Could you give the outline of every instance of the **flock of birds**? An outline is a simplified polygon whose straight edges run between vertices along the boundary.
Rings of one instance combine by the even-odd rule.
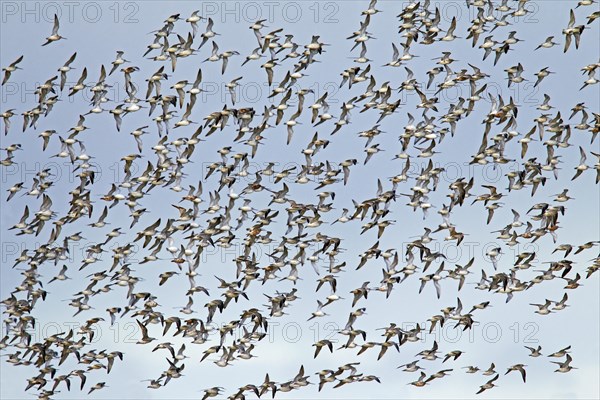
[[[139,327],[138,343],[166,357],[165,369],[159,376],[149,378],[148,388],[158,389],[183,376],[186,363],[213,359],[220,368],[256,357],[252,353],[266,339],[270,322],[285,315],[300,294],[295,286],[298,281],[316,279],[316,309],[305,320],[327,316],[331,303],[345,301],[338,291],[338,280],[351,279],[353,270],[370,269],[372,278],[351,291],[349,320],[333,337],[313,343],[316,359],[325,350],[355,352],[358,355],[378,348],[378,361],[390,350],[419,345],[421,336],[446,323],[457,329],[471,330],[479,315],[492,305],[491,300],[463,308],[461,300],[428,319],[429,326],[403,329],[398,322],[380,328],[381,338],[367,340],[367,328],[360,325],[367,297],[382,303],[406,281],[420,281],[420,297],[442,294],[442,284],[455,280],[459,291],[483,261],[474,257],[464,265],[451,265],[434,244],[448,240],[459,245],[468,234],[452,222],[455,209],[483,207],[488,210],[484,228],[497,222],[493,215],[514,192],[530,190],[534,202],[528,210],[512,210],[513,218],[499,228],[497,238],[504,243],[486,253],[491,263],[482,269],[474,290],[500,295],[500,304],[536,286],[564,279],[566,291],[582,287],[581,278],[591,278],[599,270],[598,237],[586,243],[559,243],[560,221],[572,199],[567,188],[549,202],[535,200],[547,180],[562,177],[594,187],[600,180],[599,113],[575,103],[568,118],[552,106],[548,95],[536,106],[540,114],[522,131],[516,125],[520,105],[512,99],[488,95],[486,70],[509,57],[512,50],[544,52],[564,43],[563,52],[576,52],[583,40],[598,41],[598,33],[584,34],[598,24],[599,10],[586,17],[578,12],[596,1],[580,0],[561,32],[550,25],[550,35],[541,45],[517,38],[517,30],[500,37],[517,19],[529,13],[527,1],[466,0],[466,6],[476,11],[465,35],[458,33],[456,17],[446,24],[429,0],[413,1],[398,12],[400,47],[392,43],[392,59],[383,66],[373,65],[366,52],[374,36],[369,30],[380,12],[375,0],[360,14],[361,23],[349,38],[356,63],[342,72],[339,95],[347,88],[348,94],[337,113],[330,109],[327,92],[316,96],[312,89],[299,88],[315,63],[326,62],[328,45],[315,35],[306,45],[283,29],[268,29],[263,19],[250,26],[258,46],[248,55],[220,48],[218,26],[197,11],[186,17],[175,13],[153,32],[153,41],[141,52],[160,66],[152,73],[146,73],[119,50],[108,70],[102,64],[96,80],[74,52],[37,90],[34,108],[2,111],[4,133],[33,143],[5,145],[1,168],[28,160],[25,149],[34,144],[34,130],[43,150],[74,165],[76,180],[70,191],[56,191],[50,169],[40,170],[30,181],[11,183],[5,205],[19,201],[19,195],[38,203],[27,203],[12,227],[3,227],[3,233],[35,238],[41,244],[23,250],[12,266],[24,277],[2,302],[7,334],[0,343],[5,362],[28,367],[36,372],[28,379],[24,390],[35,390],[41,400],[76,388],[90,394],[108,386],[98,375],[128,356],[119,350],[96,350],[92,342],[97,324],[114,324],[117,320],[134,319]],[[245,68],[260,64],[270,89],[272,103],[261,108],[236,106],[241,75],[225,85],[230,96],[208,112],[197,101],[202,92],[204,63],[218,63],[222,75],[238,60]],[[435,166],[435,157],[444,138],[470,134],[481,141],[470,163],[476,167],[518,162],[519,171],[508,171],[504,188],[461,177],[444,187],[441,184],[442,167]],[[125,176],[105,189],[100,189],[85,137],[96,134],[85,124],[111,115],[118,136],[131,116],[147,113],[154,123],[131,128],[132,142],[123,142],[114,156],[119,158]],[[382,380],[362,370],[359,361],[307,374],[303,365],[290,380],[272,381],[268,373],[263,382],[251,382],[231,391],[229,399],[288,392],[314,384],[334,387]],[[36,325],[35,305],[50,299],[52,290],[73,292],[68,304],[75,314],[88,317],[80,328],[34,339],[28,331]],[[420,46],[439,46],[462,38],[482,53],[481,65],[456,70],[451,52],[443,50],[421,85],[409,66]],[[399,152],[393,159],[400,171],[386,181],[379,176],[390,172],[370,170],[376,191],[362,184],[359,201],[337,195],[352,180],[352,171],[366,168],[372,157],[382,157],[381,134],[397,135]],[[424,363],[442,359],[445,366],[457,362],[464,351],[431,346],[398,368],[420,374],[410,384],[420,388],[441,381],[457,367],[426,373]],[[381,237],[397,235],[401,212],[421,211],[425,221],[433,208],[441,219],[407,245],[405,252],[380,246]],[[281,134],[288,135],[282,151],[290,153],[293,141],[307,144],[300,151],[302,163],[280,171],[274,161],[254,172],[250,162],[261,154],[261,147]],[[76,123],[65,133],[46,126],[45,120],[56,109],[69,107],[63,100],[80,92],[90,92],[91,109],[74,120]],[[162,307],[149,282],[177,289],[171,280],[178,276],[188,282],[187,303],[174,315]],[[232,262],[222,263],[222,277],[203,276],[203,253],[217,247],[242,249]],[[517,371],[525,383],[527,364],[506,365],[506,370],[465,366],[467,374],[483,374],[478,394],[495,387],[500,377]],[[364,141],[364,160],[359,156],[341,161],[319,158],[322,150],[353,138]],[[571,347],[544,354],[541,346],[528,347],[529,356],[554,359],[557,373],[572,372]],[[506,249],[519,243],[552,240],[556,250],[551,255],[522,252],[507,263]],[[205,171],[198,170],[198,149],[206,149],[215,137],[228,137],[230,145],[219,148]],[[599,62],[583,66],[581,84],[570,76],[567,84],[581,85],[582,94],[596,89]],[[373,240],[345,261],[344,230],[359,230],[364,240]],[[533,313],[548,315],[567,308],[568,296],[531,304]],[[580,164],[567,166],[564,155],[575,132],[593,149],[579,146]],[[172,207],[147,209],[144,204],[156,192],[174,193],[178,200]],[[27,57],[21,56],[4,68],[3,85],[17,78],[27,68]],[[103,235],[106,238],[86,248],[85,258],[73,260],[68,250],[87,236]],[[523,84],[526,80],[525,66],[519,63],[506,69],[507,86]],[[471,89],[469,95],[443,107],[442,92],[460,85]],[[56,48],[64,43],[58,16],[43,46]],[[373,116],[376,123],[362,132],[352,131],[351,116]],[[463,121],[482,111],[481,132],[461,132]],[[179,63],[199,63],[197,75],[174,79]],[[382,124],[408,112],[408,125],[396,125],[393,133],[382,129]],[[117,104],[106,96],[114,84],[125,88],[127,97]],[[317,190],[304,202],[291,195],[301,184]],[[396,69],[397,82],[381,82],[375,74],[381,69]],[[418,95],[416,108],[409,108],[398,97],[399,91]],[[67,282],[75,274],[87,280],[86,288],[73,290]],[[550,66],[535,73],[535,86],[543,89]],[[242,313],[223,321],[233,303],[247,304]],[[250,288],[279,288],[260,297],[249,297]],[[203,400],[225,393],[225,387],[206,388]],[[93,308],[99,296],[114,304],[103,311]],[[550,258],[539,274],[527,277],[528,270],[541,267],[538,257]],[[584,270],[570,256],[584,253],[589,261]],[[273,250],[259,259],[255,247],[272,245]],[[437,191],[448,198],[444,204],[429,201]],[[179,335],[188,345],[177,346],[168,339]],[[136,231],[133,240],[119,243],[119,237]],[[546,157],[531,156],[531,148],[542,149]],[[129,212],[129,220],[115,215],[119,209]],[[127,155],[116,154],[122,147],[136,150]],[[426,94],[432,86],[438,89],[432,97]],[[195,306],[204,301],[205,313]],[[424,166],[415,170],[416,159]]]

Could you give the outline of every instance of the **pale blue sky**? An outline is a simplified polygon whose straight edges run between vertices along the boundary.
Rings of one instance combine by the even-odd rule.
[[[406,385],[419,376],[399,371],[396,366],[415,360],[414,354],[431,346],[436,337],[427,334],[423,342],[403,345],[399,354],[391,350],[377,363],[374,348],[356,358],[356,350],[324,351],[313,361],[314,332],[323,338],[330,322],[343,328],[350,310],[350,291],[369,279],[372,285],[380,281],[383,262],[375,261],[355,272],[358,254],[377,241],[374,229],[360,236],[360,222],[322,227],[329,235],[343,237],[341,260],[350,266],[338,279],[338,293],[346,299],[324,309],[332,315],[306,323],[318,300],[329,294],[323,289],[315,296],[316,276],[309,263],[302,268],[298,300],[285,310],[290,314],[272,321],[273,335],[257,344],[252,361],[239,360],[223,370],[208,360],[199,364],[203,349],[216,344],[188,345],[185,375],[159,390],[146,389],[143,379],[157,378],[168,366],[164,353],[151,352],[154,343],[144,346],[126,343],[136,321],[124,317],[115,328],[103,323],[95,348],[124,351],[125,360],[116,363],[109,377],[102,371],[90,375],[87,385],[106,380],[108,387],[92,395],[99,399],[122,398],[141,399],[198,398],[206,387],[226,386],[228,395],[246,383],[261,383],[266,372],[278,383],[292,379],[301,364],[317,383],[315,372],[359,360],[361,373],[378,375],[383,383],[364,382],[318,392],[316,384],[295,392],[280,394],[281,398],[471,398],[488,377],[464,374],[463,366],[476,365],[485,370],[494,361],[501,376],[497,388],[480,395],[484,398],[599,398],[599,284],[598,273],[569,294],[569,308],[550,316],[537,315],[529,304],[562,298],[564,281],[558,279],[519,294],[507,305],[504,296],[473,290],[481,270],[494,271],[483,255],[488,246],[501,243],[493,232],[512,220],[511,207],[524,214],[534,203],[551,201],[551,195],[568,188],[575,200],[567,203],[566,215],[560,219],[559,242],[577,245],[600,237],[599,192],[591,170],[572,183],[570,179],[579,160],[578,144],[598,153],[598,140],[591,146],[589,134],[574,130],[569,149],[561,149],[562,161],[558,182],[551,177],[532,199],[529,189],[509,193],[489,226],[485,225],[486,211],[481,204],[455,209],[451,220],[468,235],[457,253],[455,245],[443,241],[444,233],[435,236],[452,265],[477,257],[473,272],[459,295],[466,308],[489,299],[494,307],[476,315],[480,324],[469,335],[448,329],[439,341],[441,353],[461,348],[465,353],[456,363],[420,362],[429,375],[443,368],[455,368],[450,376],[419,389]],[[232,58],[223,77],[218,63],[199,63],[210,55],[210,43],[203,47],[199,55],[178,61],[176,72],[163,86],[163,91],[182,78],[192,81],[201,65],[207,97],[200,96],[191,119],[198,121],[230,101],[223,84],[236,77],[243,76],[239,106],[254,106],[260,114],[270,93],[259,61],[239,66],[258,43],[249,27],[259,13],[268,20],[264,33],[281,27],[303,45],[316,33],[329,45],[298,86],[315,89],[318,96],[329,90],[332,114],[338,115],[341,102],[364,91],[366,85],[338,89],[341,72],[353,64],[350,41],[343,40],[358,28],[368,1],[326,2],[136,2],[54,3],[2,1],[0,65],[5,66],[24,53],[22,67],[2,89],[2,111],[14,107],[20,112],[35,106],[34,88],[53,75],[73,52],[79,53],[68,79],[73,83],[86,65],[90,82],[96,80],[102,63],[109,68],[117,49],[142,70],[133,76],[144,96],[146,79],[161,64],[141,57],[164,18],[177,12],[186,18],[194,9],[214,19],[220,50],[237,49],[242,55]],[[551,103],[567,119],[574,104],[585,101],[590,111],[598,112],[600,101],[598,86],[578,91],[585,79],[579,68],[599,60],[598,23],[587,26],[579,49],[562,54],[563,30],[575,1],[531,1],[533,13],[512,26],[493,31],[495,39],[503,41],[514,28],[521,41],[493,67],[493,55],[482,63],[482,52],[463,40],[472,15],[461,1],[431,1],[442,9],[442,29],[446,29],[452,16],[458,16],[457,41],[410,47],[416,57],[407,64],[421,83],[442,51],[452,51],[455,72],[473,63],[489,74],[488,85],[519,104],[518,131],[524,135],[533,125],[545,92],[551,96]],[[59,152],[58,140],[42,153],[38,133],[45,129],[56,129],[62,136],[90,106],[81,96],[58,103],[48,118],[40,120],[37,130],[20,131],[22,119],[15,117],[9,136],[1,138],[2,146],[21,142],[26,150],[16,154],[16,167],[1,169],[2,299],[21,281],[19,271],[11,268],[18,249],[35,247],[36,238],[16,237],[6,229],[16,223],[26,203],[37,210],[37,200],[18,196],[6,204],[4,190],[24,179],[29,187],[35,171],[49,166],[60,177],[50,192],[56,212],[66,212],[65,194],[74,187],[70,165],[50,156]],[[331,123],[312,129],[306,110],[290,146],[285,146],[285,126],[274,128],[254,161],[261,169],[269,162],[299,165],[305,160],[300,152],[316,132],[332,141],[314,160],[338,162],[352,157],[364,161],[364,141],[355,134],[374,125],[376,113],[362,113],[353,109],[351,124],[330,138]],[[438,207],[447,202],[448,186],[458,176],[475,177],[474,195],[484,193],[481,184],[492,183],[507,195],[505,175],[515,164],[500,168],[467,166],[480,144],[483,127],[480,123],[491,104],[483,99],[470,117],[458,123],[457,133],[437,146],[434,161],[447,169],[430,201]],[[379,329],[391,323],[420,323],[456,301],[456,281],[444,281],[440,301],[428,285],[418,297],[419,282],[416,275],[396,287],[389,299],[376,292],[358,304],[368,309],[355,326],[368,331],[367,341],[381,341]],[[102,208],[99,195],[107,192],[117,173],[122,177],[121,156],[137,152],[129,131],[148,124],[152,133],[144,137],[144,154],[154,161],[150,148],[157,140],[156,129],[144,110],[125,117],[120,134],[115,131],[113,117],[106,113],[86,119],[85,145],[102,172],[94,189],[97,216]],[[373,142],[385,149],[366,165],[353,167],[349,186],[336,185],[336,209],[322,218],[331,223],[351,201],[375,196],[377,176],[390,188],[387,178],[401,172],[403,163],[391,159],[401,150],[397,138],[408,120],[406,114],[420,115],[417,94],[405,95],[398,112],[382,121],[383,133]],[[76,317],[64,301],[83,288],[91,269],[78,272],[78,261],[68,271],[75,280],[44,285],[50,294],[46,302],[38,302],[34,313],[41,331],[68,330],[68,324],[107,314],[102,310],[125,302],[124,290],[94,297],[90,303],[97,309]],[[377,38],[368,42],[368,53],[378,85],[388,80],[396,88],[407,77],[404,68],[380,68],[391,59],[391,43],[400,44],[397,16],[404,2],[380,1],[368,30]],[[162,312],[174,316],[186,302],[187,279],[180,275],[157,289],[157,274],[173,268],[160,262],[134,266],[135,274],[144,278],[135,290],[156,293]],[[387,229],[380,247],[402,249],[427,226],[435,228],[443,220],[433,211],[424,222],[420,212],[413,213],[402,196],[392,207],[396,225]],[[199,145],[182,186],[198,183],[208,163],[219,160],[216,150],[230,143],[236,134],[231,128]],[[210,299],[220,296],[213,274],[232,281],[235,272],[234,255],[215,250],[200,267],[198,283],[212,289]],[[130,235],[118,238],[121,245],[159,217],[177,217],[176,211],[164,206],[178,201],[179,194],[157,188],[141,202],[153,214],[145,215]],[[292,283],[271,281],[263,286],[250,286],[249,300],[230,305],[216,320],[221,324],[238,318],[243,309],[265,305],[265,294],[292,290]],[[0,397],[8,399],[33,398],[23,390],[34,369],[1,364]],[[546,357],[530,358],[524,346],[542,346],[544,355],[572,344],[573,365],[580,369],[558,375]],[[529,247],[523,238],[515,252],[534,251],[538,254],[536,270],[548,267],[543,262],[559,260],[549,234]],[[107,228],[84,232],[87,242],[94,243],[129,216],[125,207],[114,207],[109,215]],[[508,90],[504,69],[522,62],[528,82]],[[53,12],[61,13],[61,34],[69,39],[40,48],[51,29]],[[315,201],[314,185],[289,185],[293,199]],[[598,248],[573,256],[575,270],[583,274]],[[514,373],[504,376],[508,365],[527,363],[527,385]],[[534,73],[547,66],[555,73],[533,90]],[[561,45],[542,52],[532,50],[552,34]],[[206,295],[195,296],[195,317],[205,317]],[[544,160],[547,152],[539,142],[530,146],[528,156]],[[438,109],[443,113],[457,96],[443,91]],[[507,156],[520,161],[520,145],[514,140],[508,143]],[[502,245],[508,253],[499,263],[504,272],[513,264],[511,249]],[[576,9],[578,24],[598,6]],[[56,272],[51,265],[40,269],[45,284]],[[122,100],[126,93],[115,85],[108,98]],[[177,129],[169,138],[191,135],[194,127]],[[251,198],[262,209],[269,202],[266,193]],[[81,398],[80,392],[63,390],[56,398]],[[205,182],[204,198],[216,188],[214,179]],[[179,21],[175,31],[187,35],[190,26]],[[122,76],[116,71],[106,82],[122,84]],[[95,270],[110,268],[108,253]],[[282,79],[285,69],[276,69],[275,83]],[[399,186],[400,193],[409,192],[412,182]],[[273,228],[275,238],[286,232],[281,226]],[[256,249],[266,265],[265,247]],[[520,274],[530,279],[538,273],[531,270]],[[85,228],[67,227],[69,235]],[[160,340],[184,343],[180,337]],[[468,86],[461,86],[462,96],[468,96]],[[235,143],[233,151],[249,151]],[[428,160],[410,160],[424,167]],[[316,99],[308,95],[306,106]],[[596,162],[589,154],[588,166]],[[294,341],[296,329],[302,334]]]

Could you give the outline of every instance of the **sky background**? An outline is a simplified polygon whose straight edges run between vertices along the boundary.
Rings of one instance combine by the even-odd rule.
[[[463,366],[474,365],[486,370],[493,361],[501,375],[497,388],[482,394],[480,398],[599,398],[599,286],[598,273],[569,294],[569,308],[549,316],[537,315],[529,304],[561,299],[565,282],[559,279],[538,285],[505,304],[505,296],[472,289],[482,269],[494,273],[491,263],[484,256],[489,248],[501,245],[507,254],[500,259],[499,270],[508,271],[517,253],[536,251],[536,267],[519,274],[530,279],[562,256],[550,253],[560,242],[576,245],[600,238],[599,193],[592,170],[571,183],[574,168],[579,162],[579,144],[589,151],[600,152],[597,139],[591,146],[589,132],[573,131],[570,148],[560,150],[562,163],[558,181],[551,177],[532,199],[529,188],[509,194],[489,225],[484,225],[487,213],[482,204],[454,209],[451,220],[467,235],[461,247],[443,240],[443,232],[434,236],[450,267],[476,257],[474,271],[459,294],[456,281],[444,280],[439,301],[428,285],[420,296],[418,274],[396,286],[389,299],[375,292],[357,304],[368,309],[354,326],[368,331],[367,341],[381,341],[379,329],[393,322],[403,326],[424,322],[444,307],[456,305],[457,293],[466,308],[489,299],[494,307],[476,314],[478,323],[470,334],[449,329],[389,352],[378,362],[375,348],[356,358],[357,350],[323,351],[315,361],[311,344],[332,334],[331,327],[343,328],[351,309],[351,290],[368,280],[373,285],[380,281],[383,260],[373,261],[357,272],[358,255],[377,241],[375,229],[360,236],[360,222],[322,226],[328,235],[342,237],[345,252],[338,257],[350,265],[338,280],[338,294],[346,298],[324,309],[330,316],[306,322],[317,302],[329,294],[325,288],[315,295],[317,277],[308,263],[301,269],[297,300],[285,311],[290,314],[270,321],[273,332],[255,347],[255,360],[238,360],[224,370],[212,363],[215,357],[199,363],[203,351],[219,338],[200,346],[188,345],[185,374],[159,390],[149,390],[141,380],[155,378],[168,367],[164,352],[151,352],[157,342],[185,343],[181,338],[164,338],[147,346],[134,345],[140,335],[132,318],[120,319],[116,325],[100,324],[93,348],[124,351],[125,361],[116,363],[109,377],[102,370],[88,377],[88,385],[106,380],[108,387],[93,394],[95,398],[167,399],[200,397],[204,388],[223,385],[229,395],[246,383],[260,384],[267,372],[277,383],[292,379],[302,364],[310,375],[322,369],[334,369],[347,362],[360,361],[359,372],[380,376],[382,383],[365,382],[317,391],[317,385],[278,395],[282,398],[471,398],[488,377],[464,373]],[[211,54],[209,43],[197,55],[179,61],[175,72],[163,86],[163,92],[180,79],[194,80],[199,65],[203,69],[205,95],[200,95],[191,120],[198,121],[230,101],[224,83],[243,75],[236,107],[252,106],[260,113],[271,101],[262,62],[241,63],[258,44],[249,26],[257,19],[266,18],[264,33],[281,27],[303,45],[316,33],[329,45],[297,86],[316,90],[306,101],[306,107],[327,90],[332,113],[337,116],[342,102],[364,91],[366,85],[339,88],[340,72],[354,64],[351,41],[344,39],[359,27],[367,1],[329,2],[68,2],[1,2],[0,65],[5,66],[24,53],[22,67],[1,90],[2,111],[13,107],[20,112],[35,106],[35,87],[53,75],[75,50],[78,54],[66,87],[72,86],[86,65],[90,82],[96,80],[102,63],[109,68],[117,49],[142,70],[133,75],[140,88],[138,97],[144,96],[146,80],[161,64],[141,57],[156,30],[170,14],[180,13],[185,18],[195,10],[214,19],[220,50],[235,49],[242,54],[232,58],[223,77],[218,63],[199,63]],[[585,101],[590,111],[598,112],[600,101],[598,85],[578,91],[586,78],[579,69],[599,60],[598,22],[584,32],[580,48],[563,55],[561,30],[566,27],[575,1],[533,1],[527,4],[532,13],[493,33],[496,40],[504,40],[513,28],[521,41],[493,67],[493,55],[482,62],[482,51],[463,39],[475,9],[467,10],[464,1],[431,2],[441,10],[443,30],[456,15],[458,40],[426,46],[415,44],[410,50],[416,57],[407,64],[422,84],[442,51],[452,51],[454,72],[474,64],[490,75],[488,88],[519,105],[518,130],[522,135],[532,128],[545,92],[551,97],[551,104],[567,119],[574,104]],[[380,177],[386,190],[391,187],[387,179],[401,171],[404,163],[391,158],[402,150],[397,139],[408,121],[407,112],[417,116],[418,95],[402,93],[402,107],[380,125],[384,133],[374,140],[385,150],[364,166],[364,140],[355,134],[374,125],[379,115],[353,110],[350,124],[331,138],[332,122],[313,129],[306,109],[290,146],[285,146],[286,134],[284,125],[269,130],[268,139],[252,162],[253,168],[264,168],[268,162],[277,162],[276,171],[305,162],[301,152],[316,131],[332,143],[315,157],[315,162],[359,159],[347,186],[335,185],[335,210],[323,216],[329,224],[355,201],[374,197]],[[49,191],[58,214],[65,213],[67,194],[77,184],[69,162],[51,156],[61,148],[55,137],[44,153],[38,133],[53,128],[62,136],[90,106],[83,93],[70,99],[63,96],[50,115],[22,134],[20,117],[15,117],[9,135],[1,139],[2,147],[20,142],[26,150],[16,154],[16,165],[1,170],[1,192],[23,180],[28,188],[36,171],[51,167],[57,181]],[[104,206],[98,198],[123,177],[120,157],[137,151],[129,131],[148,124],[152,133],[144,137],[144,160],[136,164],[142,171],[147,161],[156,159],[149,148],[157,142],[156,128],[144,110],[125,117],[119,134],[109,113],[87,117],[88,131],[81,135],[100,173],[95,189],[94,221]],[[494,184],[507,195],[507,174],[519,164],[468,166],[480,145],[483,127],[480,123],[491,105],[483,99],[469,118],[459,121],[455,137],[446,136],[433,160],[446,170],[430,202],[438,207],[447,202],[448,185],[460,176],[475,178],[474,195],[486,193],[481,184]],[[83,250],[75,249],[68,275],[74,280],[45,285],[61,268],[46,264],[39,270],[49,297],[35,306],[38,335],[48,336],[97,315],[109,320],[105,308],[126,303],[123,287],[89,301],[95,309],[75,317],[66,300],[85,287],[88,274],[111,267],[110,253],[84,271],[77,271]],[[519,211],[526,222],[526,211],[535,203],[548,202],[566,187],[573,198],[560,222],[557,245],[548,234],[532,245],[527,240],[509,249],[492,232],[512,221],[511,207]],[[405,2],[379,1],[369,29],[376,39],[368,41],[368,54],[378,85],[388,80],[394,88],[407,78],[404,68],[380,68],[391,59],[391,43],[400,44],[397,17]],[[39,200],[18,195],[8,204],[3,196],[0,219],[2,252],[0,288],[5,299],[21,280],[20,270],[10,268],[21,250],[47,240],[48,231],[36,238],[16,236],[7,228],[17,223],[25,204],[37,211]],[[187,277],[180,275],[158,288],[158,273],[174,269],[164,261],[131,267],[144,279],[135,289],[157,295],[162,313],[184,317],[174,308],[186,306]],[[403,196],[391,207],[397,224],[387,229],[379,247],[401,250],[427,227],[434,228],[443,220],[433,211],[424,222],[421,212],[412,212]],[[211,289],[211,296],[196,295],[193,318],[206,318],[204,303],[220,296],[214,276],[234,280],[236,248],[207,250],[196,282]],[[466,352],[456,363],[420,362],[429,375],[443,368],[455,368],[450,376],[419,389],[406,384],[419,377],[395,368],[417,359],[414,355],[438,339],[441,355],[458,348]],[[232,142],[236,131],[232,126],[199,145],[182,185],[197,184],[209,164],[220,159],[216,151]],[[114,240],[121,245],[158,218],[177,217],[174,205],[182,194],[155,189],[140,202],[150,211],[130,233]],[[250,286],[249,299],[231,305],[214,320],[221,324],[238,318],[242,310],[266,304],[264,294],[292,290],[292,283],[271,281],[263,286]],[[4,399],[33,398],[23,389],[34,368],[13,367],[2,361],[0,395]],[[62,231],[68,235],[83,229],[82,246],[102,240],[107,232],[121,224],[129,225],[128,209],[120,205],[110,210],[107,228],[88,230],[83,221]],[[557,375],[547,357],[530,358],[524,346],[542,345],[544,355],[572,344],[574,372]],[[504,69],[521,62],[529,81],[508,90]],[[315,185],[288,184],[291,198],[303,202],[316,201]],[[444,112],[460,96],[469,96],[468,85],[440,93],[439,111]],[[53,13],[60,13],[62,35],[69,39],[40,48],[51,30]],[[583,273],[597,253],[597,248],[572,256],[576,271]],[[115,84],[108,96],[118,102],[125,98],[121,73],[115,72],[106,82]],[[507,367],[517,363],[527,364],[527,384],[515,373],[504,376]],[[534,89],[535,73],[547,65],[555,73]],[[562,45],[543,51],[532,51],[551,34]],[[514,139],[507,145],[506,156],[520,162],[520,145]],[[530,146],[528,157],[546,158],[546,149],[538,142]],[[275,244],[255,248],[263,266]],[[599,7],[595,6],[576,9],[578,24]],[[250,196],[255,207],[266,208],[267,193]],[[176,129],[168,138],[188,137],[196,127]],[[81,398],[79,391],[62,389],[57,398]],[[278,83],[292,64],[288,61],[274,72]],[[214,178],[204,182],[204,199],[216,187]],[[429,162],[411,157],[415,173]],[[190,26],[180,21],[174,30],[186,36]],[[414,180],[399,186],[399,193],[408,193]],[[277,240],[286,230],[271,226]],[[233,152],[249,151],[247,147],[235,143]],[[266,180],[273,189],[281,186]],[[587,164],[596,162],[589,154]]]

